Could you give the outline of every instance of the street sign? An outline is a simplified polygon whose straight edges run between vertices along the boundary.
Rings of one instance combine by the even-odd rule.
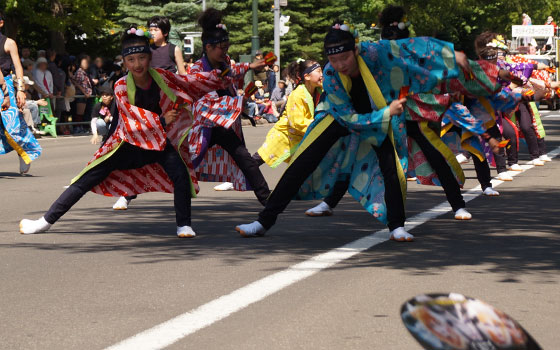
[[[535,37],[546,38],[554,36],[554,26],[550,25],[512,25],[512,38],[525,37]]]
[[[280,36],[283,36],[288,33],[289,30],[289,26],[285,25],[289,22],[290,16],[282,15],[281,14],[279,21]]]
[[[280,0],[279,2],[279,6],[286,6],[288,5],[288,1],[286,0]]]

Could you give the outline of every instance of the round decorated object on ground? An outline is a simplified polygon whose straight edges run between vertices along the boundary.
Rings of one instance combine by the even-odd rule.
[[[401,311],[401,316],[405,325],[414,337],[425,349],[436,350],[543,350],[533,338],[511,317],[488,304],[479,300],[453,293],[447,294],[431,294],[419,295],[403,304]]]

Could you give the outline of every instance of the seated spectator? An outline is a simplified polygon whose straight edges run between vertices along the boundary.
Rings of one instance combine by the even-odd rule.
[[[36,68],[34,72],[34,79],[39,89],[41,94],[41,98],[51,98],[55,96],[53,94],[54,90],[53,77],[50,71],[48,71],[48,60],[44,57],[38,57],[36,64]]]
[[[243,112],[247,115],[247,117],[254,119],[256,115],[257,109],[257,105],[254,101],[254,96],[252,96],[252,98],[248,100],[247,99],[246,106]],[[242,89],[238,89],[237,94],[238,92],[238,96],[244,96],[245,94],[244,90]]]
[[[102,137],[103,141],[107,139],[110,134],[117,122],[118,118],[118,113],[116,104],[114,98],[113,90],[107,86],[103,86],[98,89],[101,101],[94,105],[91,116],[91,127],[92,133],[91,144],[98,144],[100,135]]]
[[[25,91],[26,97],[26,103],[22,111],[24,119],[26,123],[33,133],[33,134],[37,135],[44,134],[44,132],[41,132],[35,128],[41,124],[41,118],[39,112],[39,106],[46,106],[49,104],[44,99],[40,99],[38,94],[33,87],[36,84],[26,76],[24,76]]]
[[[258,89],[254,96],[254,100],[257,105],[258,109],[258,116],[264,118],[270,123],[275,123],[278,119],[278,113],[269,98],[270,94],[264,91],[263,85],[261,81],[256,81],[255,85]]]
[[[270,98],[273,104],[280,115],[281,115],[285,107],[287,99],[285,91],[286,89],[286,84],[284,80],[280,80],[277,87],[273,90]]]

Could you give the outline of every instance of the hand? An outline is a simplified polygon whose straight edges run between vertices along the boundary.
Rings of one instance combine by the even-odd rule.
[[[492,137],[490,137],[487,141],[487,142],[491,149],[494,154],[499,154],[500,149],[498,140]]]
[[[48,102],[46,100],[42,99],[38,100],[37,99],[37,103],[39,106],[43,106],[44,107],[48,105]]]
[[[99,79],[92,79],[93,84],[96,85],[99,83]]]
[[[164,119],[166,124],[168,125],[172,123],[176,120],[178,115],[178,111],[176,110],[171,110],[164,114]]]
[[[84,93],[85,98],[87,99],[91,97],[91,95],[86,93]]]
[[[456,51],[455,52],[455,56],[457,65],[462,68],[462,69],[468,73],[472,72],[472,70],[469,64],[467,57],[464,53]]]
[[[94,133],[91,138],[90,140],[91,144],[95,145],[98,144],[99,140],[98,134]]]
[[[393,116],[402,114],[404,111],[404,103],[405,105],[407,99],[405,98],[401,98],[403,99],[400,99],[392,101],[389,107],[390,115]]]
[[[24,92],[22,91],[18,91],[17,94],[17,105],[20,109],[21,108],[24,106],[25,106],[26,100],[26,96]]]
[[[266,64],[264,59],[258,59],[260,60],[256,60],[249,65],[249,68],[254,70],[255,69],[259,69],[263,68]]]

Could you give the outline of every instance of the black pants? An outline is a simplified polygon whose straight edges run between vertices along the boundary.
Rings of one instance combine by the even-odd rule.
[[[503,132],[503,137],[510,141],[506,148],[507,161],[508,167],[518,163],[518,152],[517,147],[518,147],[516,134],[514,128],[508,120],[503,120],[502,126]],[[497,172],[501,172],[499,167]],[[498,168],[498,163],[497,166]]]
[[[246,178],[249,184],[252,188],[257,198],[261,204],[266,205],[267,199],[270,193],[267,183],[259,168],[259,165],[256,160],[252,158],[244,143],[243,143],[232,128],[228,129],[221,127],[213,127],[210,141],[208,148],[212,147],[214,145],[219,145],[231,156]]]
[[[155,151],[147,150],[125,143],[109,158],[87,172],[68,188],[62,194],[53,204],[44,217],[48,223],[53,224],[69,210],[82,196],[109,176],[112,171],[119,170],[136,169],[148,164],[159,163],[170,178],[174,185],[174,202],[177,226],[191,226],[191,198],[189,173],[183,161],[168,140],[165,149],[161,151]]]
[[[483,191],[487,188],[492,186],[491,181],[491,177],[490,168],[487,160],[480,161],[478,157],[474,154],[469,152],[470,155],[473,160],[477,178],[480,184]],[[501,140],[501,135],[497,126],[495,126],[487,131],[489,135],[499,141]],[[461,137],[462,131],[458,126],[453,126],[450,131],[455,132]]]
[[[539,157],[539,148],[537,140],[537,136],[533,127],[532,121],[532,117],[528,103],[522,103],[519,105],[519,109],[516,113],[516,118],[518,119],[520,128],[525,138],[528,148],[530,154],[531,160],[535,159]],[[517,153],[515,156],[517,157]]]
[[[546,155],[546,150],[545,139],[543,138],[538,138],[537,140],[539,151],[539,156]]]
[[[466,205],[462,195],[460,187],[444,157],[439,152],[425,137],[421,132],[418,123],[413,121],[406,121],[407,132],[408,136],[414,139],[421,149],[430,165],[435,171],[444,190],[447,199],[454,211],[465,207]]]
[[[285,172],[272,193],[264,210],[260,212],[258,221],[267,229],[274,225],[278,215],[285,209],[291,200],[297,193],[303,183],[316,168],[335,142],[340,138],[349,135],[348,130],[337,122],[333,122],[291,165]],[[388,225],[391,230],[397,227],[404,226],[405,217],[404,206],[396,169],[394,151],[388,138],[377,150],[380,164],[385,180],[385,198],[387,205]],[[338,202],[348,188],[348,184],[339,183],[334,185],[338,188]]]

